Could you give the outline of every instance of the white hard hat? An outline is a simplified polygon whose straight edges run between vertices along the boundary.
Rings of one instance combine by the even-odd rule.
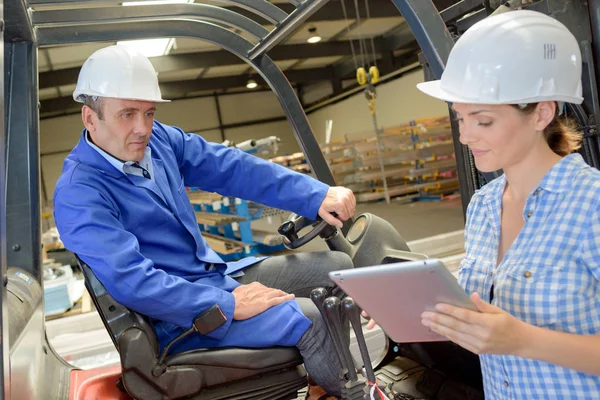
[[[545,101],[567,102],[581,104],[583,100],[581,79],[582,71],[581,51],[577,41],[573,35],[562,23],[542,13],[528,10],[518,10],[487,17],[475,24],[458,39],[450,53],[446,68],[442,75],[441,80],[421,83],[416,86],[426,94],[451,103],[490,104],[524,104]]]
[[[105,97],[154,102],[169,102],[162,99],[156,71],[148,58],[136,50],[126,46],[114,45],[97,50],[84,63],[80,71],[76,88],[72,95],[75,101],[84,103],[87,96]]]

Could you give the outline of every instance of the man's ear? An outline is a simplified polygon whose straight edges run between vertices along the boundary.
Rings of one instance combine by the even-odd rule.
[[[96,132],[98,122],[98,118],[95,112],[87,105],[83,105],[81,112],[82,121],[86,129],[90,132]]]

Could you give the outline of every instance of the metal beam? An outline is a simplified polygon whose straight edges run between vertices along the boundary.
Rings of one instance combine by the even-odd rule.
[[[16,42],[5,45],[4,51],[6,63],[5,80],[8,84],[5,88],[6,108],[6,122],[8,142],[7,155],[7,188],[6,221],[8,253],[7,260],[9,265],[20,268],[30,273],[38,282],[42,282],[40,215],[40,196],[39,185],[40,181],[37,74],[37,48],[32,42]]]
[[[196,18],[221,23],[248,33],[256,39],[261,40],[269,34],[269,30],[251,19],[226,8],[203,4],[170,4],[168,8],[157,7],[153,5],[146,6],[126,7],[120,6],[112,7],[84,8],[53,10],[41,10],[32,12],[33,23],[37,26],[41,26],[49,24],[63,24],[88,22],[93,23],[107,21],[120,21],[144,18],[149,19],[153,18],[160,19],[176,17],[183,18]]]
[[[167,82],[161,84],[161,92],[164,88],[165,93],[171,97],[175,97],[184,93],[208,90],[214,90],[239,87],[242,87],[246,85],[248,78],[247,74],[241,75],[229,76],[206,79],[180,81],[176,82]],[[308,83],[323,80],[329,80],[331,76],[331,68],[322,68],[295,70],[289,70],[284,73],[287,79],[292,83]],[[258,76],[253,78],[260,84],[265,84],[264,78]]]
[[[29,14],[27,10],[27,5],[25,1],[21,0],[5,0],[3,3],[5,20],[4,41],[8,42],[17,41],[34,41],[35,37],[32,26]]]
[[[455,21],[465,15],[475,10],[480,9],[484,7],[483,0],[462,0],[458,2],[440,12],[441,18],[447,23]]]
[[[253,19],[259,16],[264,19],[267,23],[278,25],[286,18],[288,14],[292,13],[296,8],[293,4],[281,3],[275,5],[263,0],[215,0],[215,2],[224,4],[224,8],[231,8],[240,14]],[[340,20],[344,20],[344,15],[339,0],[330,1],[312,15],[308,20],[312,22]],[[386,18],[392,16],[398,16],[398,11],[389,0],[369,0],[370,12],[370,18]],[[50,5],[81,4],[92,4],[109,3],[105,0],[31,0],[27,3],[31,6]],[[347,15],[349,19],[356,19],[356,11],[354,7],[347,7]],[[363,2],[359,2],[359,14],[364,17],[367,13]],[[166,10],[171,5],[164,5]],[[154,5],[154,7],[163,7]]]
[[[250,51],[249,56],[250,59],[254,59],[264,54],[270,50],[285,39],[292,33],[312,15],[327,3],[328,0],[307,0],[287,16],[284,21],[273,29],[255,48]]]
[[[450,52],[454,43],[453,39],[439,13],[431,0],[392,0],[392,1],[405,18],[425,55],[432,70],[437,79],[440,79]]]
[[[168,71],[215,67],[225,65],[232,65],[244,63],[237,56],[224,50],[172,55],[150,58],[157,71]],[[269,56],[276,61],[290,60],[315,57],[342,56],[348,56],[352,54],[349,41],[338,41],[315,44],[298,44],[277,46],[269,52]],[[52,71],[40,73],[39,89],[75,84],[79,73],[80,67]]]
[[[217,90],[244,87],[248,79],[248,74],[241,74],[243,75],[228,76],[160,83],[161,91],[166,98],[176,99],[183,98],[185,93],[200,91]],[[325,66],[325,68],[294,70],[289,70],[285,72],[286,78],[293,83],[309,83],[322,80],[327,80],[331,79],[332,69]],[[41,114],[49,114],[79,108],[81,104],[74,102],[71,96],[62,97],[41,101]],[[252,77],[262,86],[266,84],[263,78],[259,76]]]
[[[287,17],[287,13],[280,8],[272,4],[265,0],[215,0],[215,2],[225,3],[231,6],[238,7],[244,10],[240,14],[252,18],[259,16],[269,22],[276,25],[280,23]],[[80,4],[93,6],[104,3],[104,4],[112,2],[105,0],[29,0],[28,5],[32,7],[39,6],[60,6],[64,8],[70,5]],[[160,10],[168,10],[173,4],[168,4],[164,5],[152,5]],[[291,8],[291,13],[296,7],[292,4],[285,4],[286,8]]]

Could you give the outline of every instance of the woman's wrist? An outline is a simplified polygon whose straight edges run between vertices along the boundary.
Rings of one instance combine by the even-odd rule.
[[[515,340],[515,347],[513,353],[513,355],[524,358],[532,358],[532,354],[534,354],[537,343],[536,342],[536,330],[539,328],[518,319],[517,332],[517,340]]]

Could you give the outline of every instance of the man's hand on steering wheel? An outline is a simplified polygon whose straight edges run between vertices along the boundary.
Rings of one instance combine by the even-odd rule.
[[[353,217],[355,212],[356,200],[352,191],[344,187],[330,187],[318,211],[318,215],[330,225],[342,228],[343,226],[343,222]],[[337,217],[332,215],[332,213],[336,213]]]

